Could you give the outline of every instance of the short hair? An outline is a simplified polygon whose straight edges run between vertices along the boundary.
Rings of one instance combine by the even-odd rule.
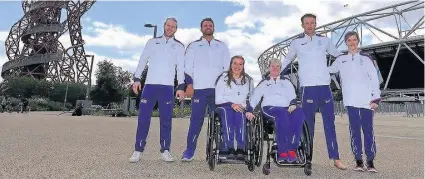
[[[316,21],[316,15],[309,13],[304,14],[301,18],[301,22],[303,23],[303,20],[308,17],[314,18]]]
[[[208,17],[203,19],[202,20],[200,24],[201,29],[203,24],[203,23],[207,21],[211,22],[213,25],[214,26],[215,26],[214,23],[214,21],[212,20],[213,19]]]
[[[359,42],[359,36],[357,32],[353,31],[350,31],[346,33],[344,37],[344,41],[347,41],[349,37],[353,36],[357,36],[356,37]]]
[[[280,60],[276,58],[272,58],[269,62],[269,65],[268,65],[270,68],[271,64],[278,64],[280,68],[282,67],[282,63],[281,60]]]
[[[170,20],[174,21],[176,24],[176,29],[177,27],[178,22],[177,22],[176,18],[172,17],[168,17],[168,19],[167,17],[164,23],[164,27],[165,26],[167,21]]]

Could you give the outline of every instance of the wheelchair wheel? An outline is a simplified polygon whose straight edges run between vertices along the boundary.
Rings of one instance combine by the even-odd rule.
[[[247,123],[247,133],[246,137],[247,141],[245,147],[246,145],[246,149],[248,149],[248,153],[247,158],[248,156],[246,163],[248,167],[249,171],[254,171],[255,167],[256,160],[257,154],[256,146],[254,145],[257,145],[256,136],[257,136],[256,131],[256,126],[255,119],[248,122]]]
[[[304,168],[304,173],[308,176],[310,176],[312,173],[311,164],[306,164]]]
[[[313,150],[312,152],[313,146],[313,142],[311,139],[310,131],[309,131],[306,120],[305,122],[304,120],[303,128],[302,141],[303,139],[303,144],[301,147],[303,151],[304,149],[306,160],[306,162],[304,168],[304,173],[308,176],[310,176],[312,173],[312,168],[311,164],[312,156]]]
[[[263,149],[263,136],[264,132],[263,127],[263,120],[261,115],[259,113],[255,119],[255,148],[255,165],[258,167],[260,167],[262,163]]]
[[[255,168],[254,163],[253,161],[249,161],[248,163],[248,167],[249,171],[252,171],[250,172],[254,171]]]
[[[212,115],[209,115],[208,120],[207,132],[206,149],[206,159],[208,162],[210,155],[210,146],[212,143],[212,139],[211,141],[212,136],[211,133],[213,125],[212,126],[212,121],[214,118],[214,114],[210,114]]]
[[[208,162],[209,168],[212,172],[214,170],[218,160],[218,153],[217,149],[219,148],[220,144],[219,131],[220,133],[220,127],[218,124],[219,119],[216,119],[219,117],[214,116],[213,120],[211,120],[211,128],[210,135],[211,133],[209,148],[209,153]]]

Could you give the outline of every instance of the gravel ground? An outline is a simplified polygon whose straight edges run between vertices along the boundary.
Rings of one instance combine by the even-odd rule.
[[[261,168],[256,168],[254,172],[248,171],[247,165],[238,165],[224,164],[216,166],[215,171],[210,171],[205,160],[205,146],[206,122],[198,142],[198,149],[194,161],[190,163],[180,163],[180,158],[186,144],[186,136],[190,120],[177,118],[173,122],[173,136],[171,152],[177,161],[170,163],[160,161],[159,144],[159,119],[153,117],[147,147],[141,161],[137,163],[129,163],[128,160],[133,150],[135,134],[137,123],[136,117],[126,118],[101,117],[97,116],[72,117],[66,114],[57,117],[57,113],[47,112],[33,112],[28,114],[12,114],[0,113],[0,178],[135,178],[278,178],[307,178],[301,168],[279,168],[273,165],[269,176],[262,175]],[[375,163],[379,173],[361,173],[353,171],[354,162],[349,143],[347,116],[337,116],[337,124],[336,124],[340,155],[343,162],[350,166],[349,170],[341,171],[332,166],[332,161],[328,160],[322,124],[319,114],[316,119],[316,130],[314,148],[313,172],[311,177],[320,178],[424,178],[424,137],[424,123],[423,118],[406,118],[399,116],[375,116],[375,131],[377,147],[377,157]]]

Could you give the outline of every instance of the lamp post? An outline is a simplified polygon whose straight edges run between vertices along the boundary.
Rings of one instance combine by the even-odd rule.
[[[91,64],[89,72],[89,79],[87,88],[86,93],[85,100],[88,100],[89,99],[89,95],[91,87],[92,79],[91,81],[92,77],[91,79],[92,75],[92,72],[94,59],[94,55],[86,55],[85,54],[86,58],[91,58]]]
[[[147,24],[145,24],[144,27],[151,28],[153,27],[154,29],[154,38],[156,38],[157,30],[157,25]]]

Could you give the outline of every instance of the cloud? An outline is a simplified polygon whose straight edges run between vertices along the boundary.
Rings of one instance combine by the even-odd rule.
[[[63,34],[63,35],[59,37],[59,43],[60,41],[64,49],[65,50],[70,47],[71,47],[71,42],[70,38],[69,33],[67,33]]]
[[[115,58],[102,55],[92,51],[86,51],[86,54],[89,54],[94,55],[94,59],[92,73],[91,80],[92,78],[92,85],[96,84],[96,76],[94,75],[96,72],[96,71],[98,68],[97,64],[102,61],[107,60],[111,61],[115,66],[118,66],[133,73],[134,73],[136,67],[138,62],[138,56],[133,56],[133,57],[129,59],[125,58]]]
[[[0,42],[4,43],[9,33],[9,31],[0,31]]]
[[[88,34],[83,34],[85,42],[87,47],[91,46],[112,47],[122,50],[133,50],[142,48],[147,41],[153,36],[149,35],[141,35],[133,34],[125,30],[122,26],[110,24],[106,24],[102,22],[95,21],[90,25],[94,25],[88,29]],[[94,36],[89,34],[95,34]]]

